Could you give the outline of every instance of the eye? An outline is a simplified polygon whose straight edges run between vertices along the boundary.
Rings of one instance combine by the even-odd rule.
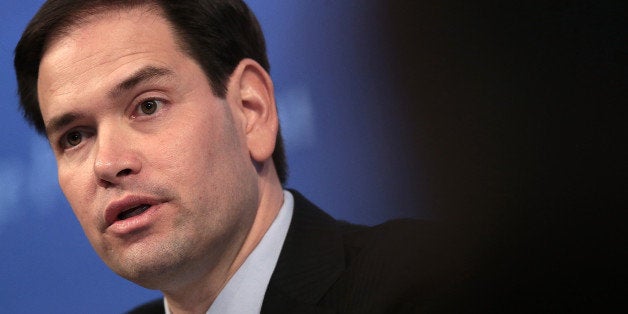
[[[72,130],[61,137],[60,144],[60,145],[63,149],[67,149],[78,145],[82,142],[84,138],[88,137],[88,135],[83,132],[79,130]]]
[[[144,113],[148,115],[150,115],[154,113],[157,109],[158,104],[157,103],[155,100],[147,100],[149,101],[145,101],[140,104],[140,110]]]
[[[158,99],[148,99],[140,102],[135,111],[135,112],[134,116],[151,115],[152,115],[160,109],[163,105],[163,101]]]

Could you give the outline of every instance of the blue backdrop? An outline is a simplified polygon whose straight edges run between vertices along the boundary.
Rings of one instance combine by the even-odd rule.
[[[393,58],[382,43],[385,37],[379,17],[381,11],[377,1],[248,1],[266,33],[273,78],[275,82],[282,126],[286,142],[290,172],[289,187],[297,188],[335,217],[359,223],[372,224],[397,216],[429,216],[428,212],[419,211],[420,193],[405,193],[401,182],[406,182],[410,174],[420,172],[418,163],[400,157],[407,143],[392,140],[402,137],[388,108],[398,102],[388,62]],[[26,125],[19,113],[15,79],[12,64],[13,50],[25,25],[43,1],[39,0],[3,1],[0,8],[0,190],[0,313],[110,313],[123,312],[144,301],[159,296],[159,292],[143,289],[113,274],[99,259],[91,248],[57,185],[55,161],[47,142]]]

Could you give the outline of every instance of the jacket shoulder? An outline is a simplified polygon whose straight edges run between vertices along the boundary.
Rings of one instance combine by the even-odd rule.
[[[448,294],[464,277],[465,273],[463,261],[466,253],[452,229],[440,222],[414,219],[397,219],[374,226],[362,226],[341,223],[340,228],[343,235],[346,265],[343,274],[328,294],[323,303],[336,304],[341,312],[356,313],[362,311],[377,313],[402,312],[414,312],[419,310],[432,308],[432,300],[441,299],[444,294]]]

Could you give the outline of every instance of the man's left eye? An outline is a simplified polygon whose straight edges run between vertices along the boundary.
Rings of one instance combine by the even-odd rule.
[[[160,100],[156,99],[151,99],[143,101],[139,104],[139,105],[137,109],[137,113],[141,115],[151,115],[155,113],[163,104],[164,103]]]

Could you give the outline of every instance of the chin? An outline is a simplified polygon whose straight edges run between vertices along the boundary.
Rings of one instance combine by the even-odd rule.
[[[186,268],[186,263],[178,260],[174,260],[168,256],[149,256],[145,255],[135,259],[128,259],[124,261],[118,261],[109,267],[120,276],[139,285],[148,289],[162,289],[165,283],[171,283],[175,281]]]
[[[191,268],[193,263],[193,259],[190,254],[186,254],[186,247],[179,245],[169,245],[165,243],[161,243],[153,246],[135,245],[127,248],[123,251],[112,250],[108,252],[109,256],[104,259],[109,268],[122,277],[139,285],[149,289],[158,289],[162,288],[164,283],[170,283],[174,282]]]

